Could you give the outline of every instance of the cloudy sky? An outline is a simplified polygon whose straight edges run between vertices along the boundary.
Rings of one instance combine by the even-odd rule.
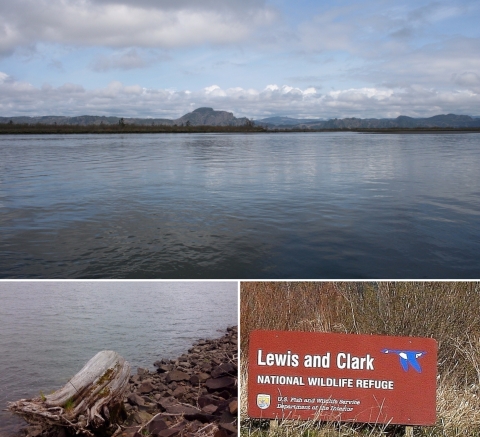
[[[231,111],[237,116],[259,118],[277,115],[308,118],[426,116],[444,113],[480,115],[480,2],[476,0],[438,1],[408,0],[119,0],[0,0],[0,116],[29,115],[112,115],[128,117],[176,117],[202,106]]]

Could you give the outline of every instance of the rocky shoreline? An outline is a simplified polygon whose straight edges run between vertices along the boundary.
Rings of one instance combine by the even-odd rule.
[[[130,377],[123,404],[122,420],[111,437],[192,437],[197,436],[230,437],[237,436],[238,388],[238,327],[228,327],[225,335],[216,339],[206,339],[198,341],[184,354],[174,360],[160,360],[154,363],[156,371],[140,368]],[[65,430],[45,430],[38,426],[31,425],[24,429],[27,437],[67,437]]]

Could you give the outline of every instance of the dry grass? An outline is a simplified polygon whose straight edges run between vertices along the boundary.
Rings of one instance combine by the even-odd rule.
[[[319,424],[315,422],[300,422],[282,425],[274,430],[262,429],[262,422],[248,420],[246,413],[246,364],[248,357],[248,338],[251,330],[262,329],[297,330],[430,337],[436,338],[439,345],[438,363],[439,377],[437,393],[437,424],[433,427],[415,428],[415,435],[428,437],[445,436],[480,436],[480,282],[347,282],[323,283],[301,282],[252,282],[241,284],[241,337],[242,359],[241,406],[242,436],[291,436],[295,435],[314,436],[377,436],[394,435],[403,432],[400,427],[387,427],[355,426],[343,424]]]

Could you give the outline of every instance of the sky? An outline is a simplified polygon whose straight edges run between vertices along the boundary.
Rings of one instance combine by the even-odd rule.
[[[199,107],[206,107],[233,112],[235,116],[256,119],[273,116],[328,119],[349,117],[376,118],[406,116],[421,117],[450,113],[480,116],[480,2],[476,0],[437,1],[407,0],[99,0],[0,0],[0,116],[91,115],[154,118],[176,118]]]

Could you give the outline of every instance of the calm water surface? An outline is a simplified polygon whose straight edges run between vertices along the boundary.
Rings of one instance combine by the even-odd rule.
[[[9,278],[480,278],[480,134],[406,134],[307,133],[303,134],[244,134],[15,136],[0,136],[0,277]]]
[[[94,282],[28,282],[0,282],[0,436],[4,437],[19,429],[23,421],[4,411],[8,402],[38,396],[41,392],[48,393],[63,386],[91,358],[99,351],[107,349],[116,351],[131,364],[133,374],[138,366],[154,369],[153,363],[160,358],[175,358],[187,351],[193,342],[201,338],[215,338],[223,335],[227,326],[237,325],[237,282]]]

